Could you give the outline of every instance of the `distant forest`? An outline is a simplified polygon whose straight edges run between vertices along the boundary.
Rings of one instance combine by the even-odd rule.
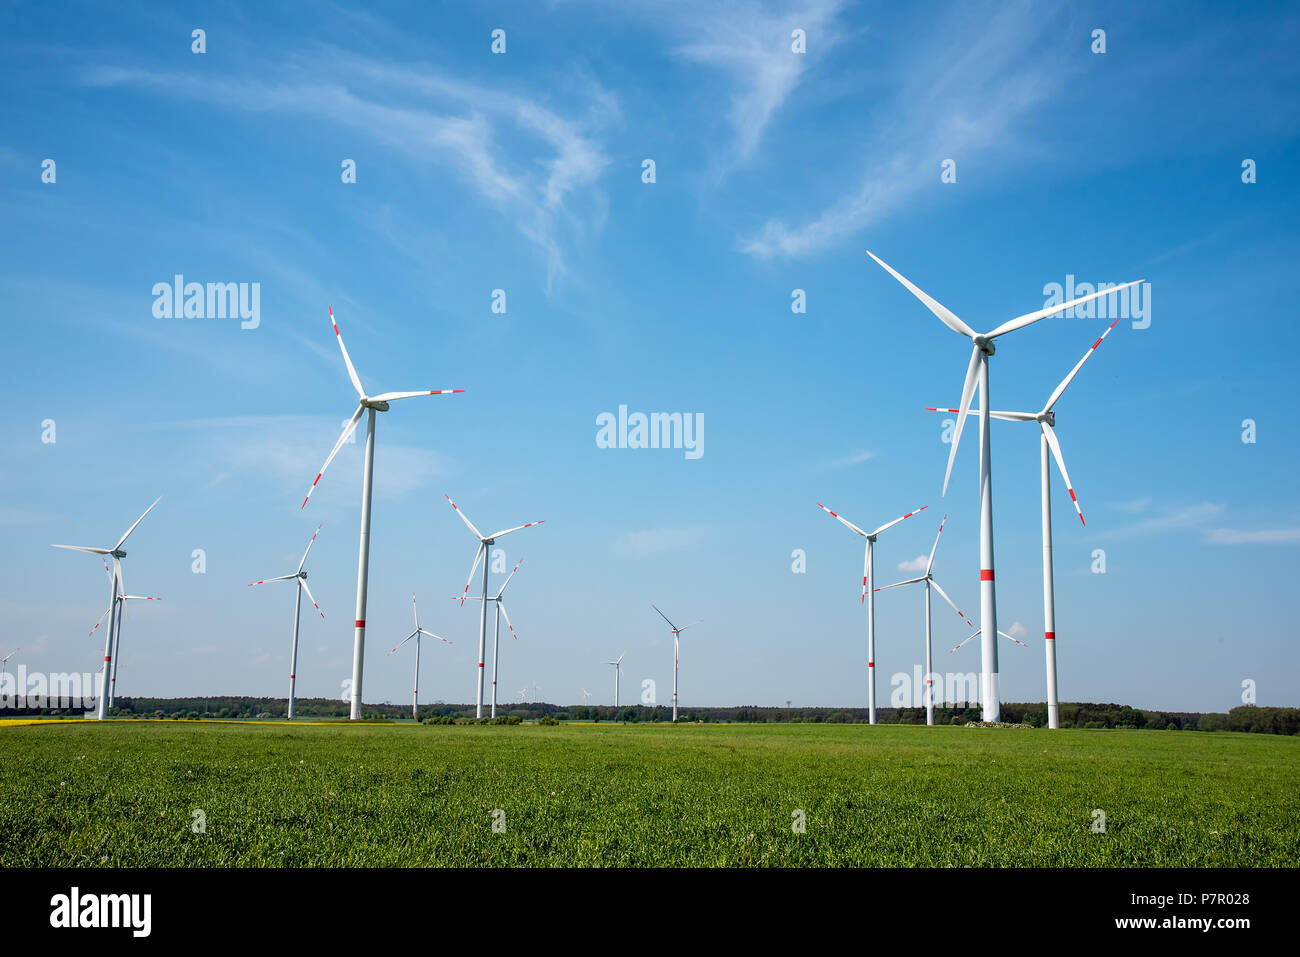
[[[1293,735],[1300,733],[1300,708],[1242,706],[1225,713],[1168,712],[1140,709],[1113,703],[1064,703],[1060,704],[1061,727],[1097,729],[1141,729],[1248,732]],[[117,717],[180,719],[284,719],[287,709],[287,699],[232,696],[193,698],[118,698],[110,714]],[[790,723],[867,723],[868,713],[866,708],[806,708],[743,706],[681,709],[679,716],[685,722]],[[560,706],[541,702],[498,704],[499,717],[527,721],[670,722],[671,710],[662,706]],[[303,698],[295,701],[295,718],[322,720],[347,720],[349,703],[335,699]],[[474,722],[475,705],[434,702],[419,706],[420,720],[443,723]],[[1002,722],[1042,727],[1047,724],[1045,703],[1002,703]],[[936,723],[961,725],[982,720],[977,704],[958,703],[935,708]],[[411,719],[410,704],[363,704],[363,719],[379,721]],[[878,722],[886,724],[925,724],[925,708],[878,708]],[[77,710],[5,708],[4,716],[81,716]]]

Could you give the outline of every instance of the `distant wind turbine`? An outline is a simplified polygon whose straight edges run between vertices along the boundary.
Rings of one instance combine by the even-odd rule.
[[[111,549],[92,547],[61,545],[55,545],[51,547],[87,552],[113,558],[113,568],[111,598],[108,611],[112,612],[117,606],[121,586],[120,561],[127,553],[121,548],[133,532],[161,499],[160,495],[128,529]],[[109,701],[111,674],[117,627],[117,615],[109,614],[110,623],[104,651],[104,668],[101,679],[101,689],[97,704],[97,720],[106,720]]]
[[[673,703],[673,722],[678,721],[678,681],[679,633],[702,622],[698,620],[681,628],[677,628],[662,611],[652,604],[652,608],[668,623],[672,631],[674,643]]]
[[[305,569],[305,563],[322,525],[318,525],[302,557],[295,573],[266,580],[250,583],[249,587],[271,582],[292,581],[296,583],[295,596],[295,609],[291,650],[290,683],[287,714],[288,720],[293,720],[294,711],[301,603],[302,592],[306,591],[308,597],[322,618],[325,617],[307,585],[307,573]]]
[[[919,583],[925,583],[925,670],[927,725],[934,725],[933,671],[931,623],[931,601],[930,590],[932,586],[940,595],[968,625],[973,625],[933,578],[932,571],[937,547],[947,516],[946,514],[941,523],[924,572],[922,576],[882,587],[876,591]]]
[[[368,571],[376,412],[388,412],[390,401],[411,397],[463,393],[464,389],[425,390],[406,392],[390,392],[367,396],[343,342],[331,307],[329,313],[350,380],[359,398],[359,404],[314,480],[300,508],[305,508],[314,489],[335,456],[356,429],[363,412],[367,412],[367,430],[363,469],[362,503],[354,641],[353,671],[351,689],[350,720],[360,720],[361,712],[366,610],[368,589]]]
[[[615,667],[615,684],[614,707],[619,707],[619,698],[621,667],[621,662],[626,653],[624,651],[616,660],[604,662]]]
[[[393,655],[411,639],[415,639],[415,654],[412,717],[418,720],[418,689],[420,654],[420,639],[425,636],[436,639],[450,646],[452,642],[421,627],[418,618],[418,609],[414,593],[412,599],[415,626],[415,630],[387,654]]]
[[[868,690],[869,724],[876,724],[875,622],[874,547],[877,535],[929,506],[923,506],[883,525],[868,533],[819,502],[817,506],[856,533],[866,539],[862,589],[862,600],[867,606],[869,686]]]
[[[493,669],[491,687],[491,706],[490,717],[496,717],[499,646],[499,626],[503,614],[513,638],[517,639],[517,634],[514,629],[504,606],[503,595],[505,589],[522,564],[522,558],[516,565],[495,596],[485,599],[496,604],[493,656]],[[469,600],[485,601],[479,596],[469,596]],[[465,597],[459,596],[463,605]]]
[[[479,542],[468,579],[460,600],[462,605],[468,597],[468,591],[480,559],[483,563],[478,670],[476,707],[476,717],[483,718],[483,697],[486,619],[488,577],[490,560],[489,548],[500,538],[519,530],[542,524],[546,521],[540,520],[500,531],[487,536],[483,536],[449,496],[445,495],[449,503]]]

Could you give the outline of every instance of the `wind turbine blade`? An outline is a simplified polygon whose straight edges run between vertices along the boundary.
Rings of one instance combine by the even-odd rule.
[[[873,590],[876,592],[902,586],[925,581],[925,577],[919,577],[913,579],[902,581],[885,586],[878,587]]]
[[[872,537],[878,535],[885,530],[918,513],[928,507],[928,505],[919,508],[881,526],[871,533]]]
[[[652,607],[658,614],[669,624],[671,629],[675,631],[677,630],[675,625],[660,610],[652,602]]]
[[[409,641],[422,632],[418,628],[400,642],[398,646],[395,647],[387,654],[390,655],[394,654]]]
[[[260,580],[254,583],[250,583],[248,587],[252,587],[256,585],[280,581],[292,580],[298,578],[297,574],[292,575],[280,576],[272,579]]]
[[[159,496],[132,525],[128,529],[119,540],[113,551],[119,550],[135,529],[160,501],[162,496]]]
[[[946,325],[952,330],[972,339],[976,337],[977,333],[956,315],[916,286],[868,250],[868,255],[887,271],[906,288]]]
[[[356,411],[346,425],[313,482],[300,508],[305,508],[311,495],[323,474],[348,438],[355,430],[365,410],[365,406],[359,405]]]
[[[460,598],[461,608],[468,595],[468,591],[471,584],[480,559],[486,550],[486,545],[480,540],[472,566],[467,581],[464,592]]]
[[[928,577],[932,569],[937,548],[946,521],[947,515],[945,514],[942,520],[927,563],[925,575]]]
[[[998,633],[999,635],[1020,645],[1026,647],[1025,643],[1005,632],[999,630]]]
[[[445,497],[451,506],[462,519],[474,535],[482,542],[484,537],[477,529],[467,517],[458,507],[454,501],[445,493]]]
[[[622,652],[619,657],[615,663],[617,664],[621,664],[621,662],[626,653],[627,652]]]
[[[1009,421],[1031,421],[1037,418],[1037,413],[990,410],[989,417]],[[931,408],[927,407],[924,411],[932,411],[955,414],[960,412],[960,409],[948,408]],[[967,413],[973,415],[980,415],[981,409],[977,408],[970,408]]]
[[[501,587],[496,597],[500,599],[504,591],[519,568],[522,564],[522,560],[521,558]]]
[[[53,547],[70,550],[75,550],[102,555],[108,555],[112,553],[112,549],[95,548],[89,547],[54,544]]]
[[[955,604],[937,582],[931,579],[931,583],[939,594],[968,625],[975,626]]]
[[[314,598],[309,588],[305,579],[299,579],[302,588],[306,593],[310,601],[312,601],[313,605],[323,619],[325,618],[323,612],[319,607]]]
[[[365,394],[357,373],[344,344],[332,308],[327,306],[337,340],[344,359],[349,377],[357,393],[359,398],[365,398]]]
[[[1086,525],[1070,479],[1068,475],[1058,441],[1052,427],[1045,422],[1041,422],[1040,425],[1058,467],[1064,480],[1072,502],[1080,518],[1081,524]]]
[[[971,640],[981,634],[981,631],[977,630],[976,632],[950,650],[950,654],[954,653]]]
[[[958,417],[952,438],[949,458],[946,469],[942,495],[946,495],[946,490],[948,486],[953,465],[965,419],[969,413],[970,405],[978,380],[979,365],[981,358],[980,348],[977,344],[972,351],[971,357],[963,387]]]
[[[418,631],[420,628],[418,618],[418,608],[416,604],[416,597],[413,592],[412,598],[414,619],[415,626]]]
[[[1139,284],[1145,280],[1138,280],[1094,292],[1076,299],[1020,316],[1005,323],[986,335],[988,339],[992,339],[1009,332],[1017,330],[1042,319],[1066,310],[1083,303],[1102,296],[1114,294],[1131,286]]]
[[[450,640],[446,639],[427,630],[420,627],[419,632],[425,636],[436,639],[450,645],[454,643]]]
[[[515,531],[545,523],[545,520],[541,520],[536,522],[532,522],[497,532],[488,537],[495,539],[502,537]]]
[[[679,633],[702,622],[702,620],[697,620],[681,628],[677,629],[678,633]]]
[[[506,621],[513,638],[517,639],[518,636],[513,627],[505,606],[503,601],[499,601],[498,606],[502,614]]]
[[[377,402],[384,401],[389,401],[413,397],[462,393],[466,391],[463,389],[445,389],[443,390],[430,390],[403,392],[390,392],[371,397],[372,400]]]
[[[315,541],[323,523],[319,524],[310,541],[299,565],[297,571],[301,572],[305,564],[308,555]]]
[[[161,601],[161,597],[153,596],[119,595],[120,600],[140,600]]]
[[[1043,410],[1050,411],[1076,375],[1109,333],[1121,319],[1116,318],[1114,322],[1107,328],[1056,388],[1049,398]]]
[[[868,537],[866,532],[840,515],[831,510],[820,503],[817,503],[819,508],[838,520],[841,523],[858,534],[864,537]]]
[[[110,606],[100,617],[96,623],[89,632],[88,637],[91,637],[102,623],[112,609],[114,603],[110,602]]]

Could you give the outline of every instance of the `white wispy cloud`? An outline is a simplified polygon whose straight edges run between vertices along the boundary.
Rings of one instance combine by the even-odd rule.
[[[288,56],[273,74],[263,77],[171,72],[134,67],[94,66],[82,76],[88,86],[141,88],[157,95],[246,112],[267,112],[306,117],[354,129],[418,166],[448,165],[480,196],[505,215],[513,216],[520,231],[546,254],[548,286],[565,271],[562,237],[567,229],[581,230],[587,222],[568,204],[573,195],[594,186],[610,162],[597,139],[597,129],[617,115],[617,100],[589,79],[577,86],[582,99],[575,115],[566,116],[526,96],[447,77],[425,66],[398,66],[325,49],[310,60],[329,59],[331,80],[323,80],[300,59]]]
[[[990,151],[1012,152],[1016,149],[1018,126],[1030,113],[1061,89],[1068,77],[1061,58],[1028,56],[1052,21],[1044,8],[1018,4],[1001,8],[990,18],[981,10],[974,25],[975,9],[952,8],[932,21],[942,29],[902,62],[909,78],[883,107],[867,142],[854,149],[870,159],[864,176],[833,191],[837,198],[810,219],[796,223],[774,218],[739,242],[740,249],[759,259],[812,255],[880,222],[914,196],[938,183],[941,159],[955,158],[960,165]]]
[[[929,559],[928,555],[918,555],[915,559],[900,562],[897,567],[899,571],[907,571],[924,572],[927,566]]]
[[[814,466],[814,471],[827,471],[861,464],[873,458],[875,453],[867,450],[862,450],[842,457],[824,462]]]
[[[1118,539],[1127,539],[1138,538],[1154,534],[1184,530],[1207,530],[1208,523],[1219,518],[1225,510],[1224,505],[1213,503],[1201,503],[1171,510],[1104,533],[1107,538]]]
[[[616,549],[640,557],[697,547],[708,538],[708,529],[701,527],[672,527],[625,532],[616,542]]]
[[[1113,507],[1118,510],[1129,513],[1140,513],[1148,510],[1152,503],[1152,498],[1147,496],[1124,502],[1115,504]]]
[[[733,133],[731,162],[741,163],[751,157],[773,119],[800,82],[811,60],[833,46],[841,39],[836,22],[845,0],[805,0],[781,7],[761,2],[718,4],[686,2],[671,8],[675,14],[663,19],[663,4],[656,4],[656,18],[671,23],[679,39],[671,52],[684,60],[722,72],[730,86],[727,118]],[[796,28],[804,31],[809,52],[799,54],[792,51],[792,33]]]
[[[1008,634],[1014,637],[1018,637],[1026,633],[1026,627],[1018,619],[1010,627],[1007,631]]]
[[[1207,539],[1211,544],[1224,545],[1259,544],[1300,544],[1300,527],[1281,527],[1246,531],[1222,528],[1207,530]]]

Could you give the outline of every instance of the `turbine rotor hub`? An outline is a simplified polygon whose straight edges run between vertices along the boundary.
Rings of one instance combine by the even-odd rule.
[[[375,401],[368,398],[363,398],[360,403],[362,406],[376,411],[385,412],[389,410],[389,403],[386,401]]]
[[[1048,410],[1043,414],[1042,419],[1044,421],[1050,426],[1054,428],[1055,426],[1055,412],[1052,410]]]
[[[993,341],[986,336],[982,335],[976,335],[973,340],[975,345],[987,356],[991,356],[995,354],[995,347]]]
[[[120,559],[126,557],[127,554],[125,550],[120,549],[116,549],[110,553],[114,558]]]

